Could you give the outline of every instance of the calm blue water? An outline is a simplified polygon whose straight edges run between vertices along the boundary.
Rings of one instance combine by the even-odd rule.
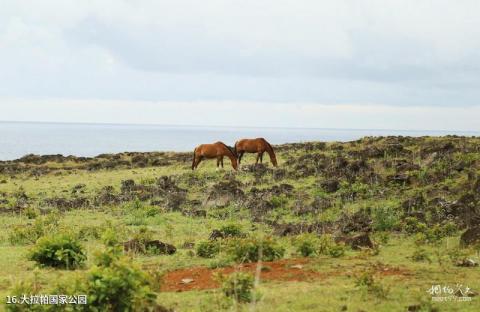
[[[93,156],[103,153],[112,153],[128,151],[191,151],[197,144],[214,142],[220,140],[230,145],[240,138],[257,137],[264,137],[273,144],[308,141],[351,141],[365,136],[396,135],[415,136],[456,134],[460,135],[479,136],[480,132],[414,131],[390,130],[305,129],[279,128],[236,128],[214,127],[174,126],[144,125],[79,124],[12,122],[0,122],[0,160],[9,160],[18,158],[30,153],[39,154],[57,154],[83,156]]]

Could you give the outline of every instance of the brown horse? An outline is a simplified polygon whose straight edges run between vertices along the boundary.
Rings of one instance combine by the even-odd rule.
[[[192,166],[192,170],[198,167],[198,164],[204,159],[210,159],[217,158],[217,169],[220,164],[223,169],[223,156],[230,158],[232,166],[236,171],[238,166],[238,161],[237,156],[234,149],[219,141],[212,144],[202,144],[195,148],[193,158]]]
[[[263,162],[263,156],[264,152],[268,153],[273,166],[277,167],[277,162],[275,154],[273,149],[271,145],[263,138],[258,138],[254,139],[241,139],[235,143],[235,150],[238,156],[238,161],[240,165],[242,157],[244,153],[257,153],[256,164],[258,164],[258,161]]]

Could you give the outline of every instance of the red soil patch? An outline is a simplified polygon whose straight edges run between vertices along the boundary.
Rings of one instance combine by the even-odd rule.
[[[215,279],[215,274],[221,274],[228,275],[234,272],[248,272],[254,275],[257,269],[257,263],[246,263],[239,266],[214,269],[210,269],[205,267],[195,267],[168,272],[163,276],[162,291],[174,291],[179,292],[193,290],[197,290],[214,289],[220,287],[219,283]],[[310,269],[306,266],[311,260],[307,258],[301,258],[297,259],[287,259],[271,262],[263,262],[260,277],[261,281],[269,280],[286,281],[309,281],[321,279],[342,275],[349,275],[353,271],[344,268],[334,271],[322,273]],[[386,265],[375,265],[375,271],[382,276],[398,276],[403,277],[413,275],[410,271],[398,267],[394,267]],[[181,280],[189,280],[190,282],[186,283]]]
[[[255,274],[257,267],[257,263],[247,263],[238,266],[214,269],[210,269],[205,267],[200,267],[178,270],[166,273],[163,278],[162,291],[181,291],[211,289],[218,288],[220,284],[214,279],[214,274],[218,273],[228,275],[236,271],[247,272]],[[269,262],[263,262],[262,265],[263,268],[260,275],[260,280],[302,281],[305,281],[326,276],[304,267],[309,261],[309,259],[286,259],[284,260]],[[184,278],[194,280],[189,283],[183,283]]]

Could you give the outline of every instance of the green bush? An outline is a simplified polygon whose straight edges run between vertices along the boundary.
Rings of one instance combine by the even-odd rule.
[[[239,272],[230,275],[226,278],[222,277],[220,278],[222,282],[222,291],[227,297],[232,298],[236,301],[241,303],[250,302],[254,299],[252,290],[254,286],[254,278],[251,274]]]
[[[198,243],[196,248],[196,252],[199,257],[206,258],[214,258],[220,251],[220,243],[216,241],[205,241]]]
[[[57,232],[59,228],[58,219],[58,215],[54,213],[50,213],[49,215],[42,217],[36,218],[33,223],[34,224],[21,225],[14,227],[10,233],[8,238],[10,243],[14,245],[33,244],[41,237],[48,233],[51,234]]]
[[[284,206],[288,203],[288,199],[284,196],[272,196],[269,202],[275,208],[280,208]]]
[[[250,238],[246,239],[235,239],[230,242],[229,250],[229,255],[237,262],[256,262],[260,260],[265,261],[272,261],[278,259],[283,258],[285,250],[280,244],[271,238],[266,238],[262,239],[258,238]]]
[[[140,310],[141,307],[147,307],[151,305],[155,302],[156,295],[150,290],[148,278],[146,274],[135,266],[126,258],[112,260],[108,266],[95,266],[89,272],[83,286],[83,293],[88,296],[88,311],[127,311]]]
[[[372,216],[373,228],[377,231],[389,231],[394,229],[398,227],[399,223],[399,216],[397,212],[390,208],[386,207],[380,207],[373,210]]]
[[[225,236],[223,237],[244,237],[245,235],[242,230],[242,229],[239,225],[233,224],[228,224],[230,225],[225,225],[221,227],[219,231]]]
[[[403,222],[403,228],[405,232],[412,234],[421,232],[425,232],[427,229],[427,225],[424,223],[419,221],[417,218],[413,217],[406,217]]]
[[[34,261],[43,266],[48,266],[57,268],[74,269],[78,267],[86,260],[86,256],[81,245],[77,239],[68,234],[55,234],[57,235],[45,236],[40,238],[30,252],[29,259]]]
[[[313,234],[305,234],[297,236],[297,237],[294,242],[294,244],[296,247],[297,252],[301,254],[303,257],[307,257],[316,255],[317,253],[317,246],[319,245],[319,241],[317,237]]]
[[[414,251],[411,257],[412,260],[416,262],[419,262],[426,261],[430,263],[431,263],[431,260],[427,252],[424,248],[418,247],[414,250]]]
[[[324,234],[319,238],[318,243],[318,254],[327,255],[334,257],[340,257],[344,255],[345,251],[345,247],[342,245],[335,243],[334,239],[333,239],[332,235],[326,234]]]
[[[331,257],[337,258],[343,256],[345,253],[345,249],[343,245],[335,244],[331,246],[328,252]]]
[[[367,290],[366,291],[370,294],[374,296],[379,299],[387,299],[390,289],[377,281],[374,276],[374,270],[368,269],[363,272],[355,277],[355,284],[358,288]]]

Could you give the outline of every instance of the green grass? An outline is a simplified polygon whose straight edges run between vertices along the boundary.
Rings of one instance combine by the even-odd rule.
[[[460,233],[442,239],[438,245],[422,245],[432,262],[416,262],[410,259],[416,248],[413,236],[399,232],[383,221],[381,230],[385,230],[390,238],[387,244],[381,244],[379,253],[347,250],[344,257],[314,256],[306,267],[320,273],[319,277],[309,281],[261,281],[257,289],[261,297],[254,307],[256,311],[340,311],[346,307],[347,311],[406,311],[409,305],[422,304],[426,312],[430,305],[442,311],[480,311],[480,296],[474,297],[471,302],[455,302],[433,303],[427,289],[436,284],[454,287],[459,283],[480,292],[480,269],[456,267],[447,256],[450,250],[457,247]],[[15,226],[32,224],[23,210],[18,213],[0,211],[0,301],[3,301],[17,283],[33,279],[45,291],[84,273],[93,265],[93,255],[104,248],[98,234],[108,227],[113,227],[120,241],[127,241],[142,226],[146,226],[152,233],[153,238],[177,246],[175,255],[134,255],[134,261],[147,270],[155,269],[160,274],[183,268],[215,266],[225,255],[210,259],[195,256],[191,249],[181,248],[186,243],[196,243],[207,240],[212,230],[234,223],[240,225],[243,231],[251,235],[270,235],[273,231],[271,224],[255,222],[247,208],[241,204],[231,204],[224,208],[208,207],[206,218],[185,216],[179,211],[168,211],[163,207],[151,206],[147,199],[136,207],[136,203],[107,206],[93,206],[61,212],[58,230],[78,233],[82,231],[91,233],[82,242],[88,257],[85,267],[74,271],[40,268],[26,257],[32,245],[11,245],[8,239]],[[325,149],[311,152],[287,147],[278,153],[279,165],[290,173],[284,179],[276,180],[268,173],[258,181],[252,173],[241,171],[235,174],[235,179],[243,183],[242,189],[247,195],[252,188],[265,189],[283,183],[293,185],[295,196],[276,196],[270,199],[275,208],[264,217],[279,223],[294,223],[336,222],[343,213],[352,214],[361,209],[384,209],[382,214],[376,214],[379,219],[390,211],[398,213],[401,222],[401,202],[419,192],[425,192],[430,200],[441,193],[447,200],[454,200],[470,186],[466,171],[452,171],[437,183],[420,180],[411,185],[401,186],[382,182],[397,171],[386,162],[405,159],[422,166],[417,175],[426,176],[445,166],[446,160],[432,165],[418,155],[421,149],[430,144],[442,144],[454,139],[446,138],[429,138],[417,139],[401,144],[413,153],[407,156],[388,154],[383,157],[367,159],[367,163],[380,178],[378,183],[351,182],[340,174],[337,178],[342,182],[340,190],[334,193],[326,193],[318,182],[327,179],[326,168],[317,175],[297,177],[293,166],[300,163],[297,158],[310,153],[322,154],[331,162],[339,155],[352,162],[349,152],[358,152],[372,145],[383,146],[385,138],[373,143],[367,138],[357,144],[341,144],[344,148],[342,152],[331,150],[340,143],[327,143]],[[112,186],[118,194],[122,180],[133,179],[138,184],[152,184],[159,176],[175,176],[178,186],[187,190],[187,199],[204,201],[210,191],[231,169],[226,161],[224,170],[215,171],[215,161],[205,161],[192,173],[189,162],[174,161],[169,166],[88,171],[81,169],[65,170],[66,166],[76,167],[75,163],[50,163],[43,165],[57,170],[35,177],[28,172],[13,174],[1,174],[0,197],[12,204],[16,193],[23,190],[30,199],[29,205],[45,213],[50,209],[42,203],[47,198],[61,197],[73,198],[72,188],[79,184],[86,184],[82,197],[93,198],[104,186]],[[200,291],[174,292],[157,292],[157,302],[178,311],[249,311],[253,308],[250,303],[236,306],[217,289]],[[388,293],[385,299],[355,285],[357,275],[376,267],[374,277],[377,284]],[[296,204],[309,205],[315,197],[327,198],[333,202],[331,207],[317,214],[298,215],[294,213]],[[465,161],[472,165],[468,168],[479,174],[479,152],[456,152],[447,157],[453,161]],[[278,242],[287,248],[285,258],[298,258],[291,237],[277,237]],[[469,258],[480,261],[478,252],[472,248],[465,251]],[[398,274],[381,273],[381,267],[402,272]],[[480,139],[472,138],[465,145],[479,146]],[[357,192],[354,200],[342,197],[351,192]],[[252,156],[243,159],[244,165],[252,162]],[[294,160],[292,167],[284,164],[289,160]],[[149,210],[159,210],[151,216]],[[189,183],[192,178],[197,182]]]

